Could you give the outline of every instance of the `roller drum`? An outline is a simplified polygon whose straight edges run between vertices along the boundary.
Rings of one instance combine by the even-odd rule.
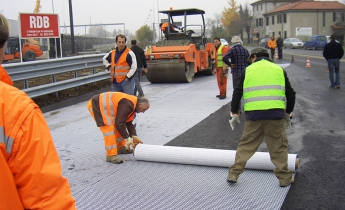
[[[149,70],[146,76],[149,82],[154,83],[188,83],[192,81],[194,77],[194,63],[186,62],[184,61],[186,60],[178,59],[174,59],[170,60],[151,60],[148,64],[148,68]]]

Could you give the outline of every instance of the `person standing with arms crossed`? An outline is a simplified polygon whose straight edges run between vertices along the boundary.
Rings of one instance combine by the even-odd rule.
[[[72,210],[76,209],[74,199],[67,179],[62,176],[62,170],[60,160],[51,135],[49,128],[39,107],[22,91],[12,86],[13,82],[4,68],[0,65],[0,169],[0,209],[57,209]],[[5,49],[5,45],[9,37],[9,24],[6,18],[0,14],[0,63],[2,63]]]
[[[233,130],[235,127],[235,122],[240,122],[239,118],[238,105],[243,95],[244,101],[244,109],[246,116],[246,121],[242,137],[239,141],[237,149],[234,163],[229,169],[227,181],[229,182],[236,183],[239,176],[243,171],[248,160],[254,155],[264,138],[271,160],[275,167],[274,173],[279,180],[280,187],[286,187],[294,182],[293,173],[288,167],[288,141],[286,131],[291,125],[290,117],[294,109],[296,94],[290,83],[289,79],[286,73],[282,68],[271,61],[267,50],[263,48],[254,48],[247,62],[253,63],[247,67],[240,81],[234,91],[231,103],[230,119],[230,124]]]
[[[276,44],[277,42],[278,54],[278,59],[282,59],[282,55],[283,45],[283,41],[280,36],[279,34],[277,37]]]
[[[132,45],[131,49],[134,53],[136,57],[137,65],[137,69],[134,75],[135,86],[134,91],[134,92],[135,97],[137,92],[139,93],[138,96],[139,97],[144,97],[144,93],[141,86],[140,82],[143,72],[146,74],[148,72],[146,59],[145,56],[143,49],[136,45],[137,43],[137,41],[135,40],[131,40],[131,45]]]
[[[242,75],[244,72],[248,64],[247,60],[249,56],[249,53],[247,49],[242,46],[242,41],[239,36],[236,36],[232,37],[231,42],[233,44],[230,50],[224,55],[223,60],[224,63],[231,67],[232,80],[233,84],[233,88],[234,90],[236,86],[240,80]],[[241,104],[238,109],[241,110]]]
[[[126,45],[127,38],[121,34],[117,35],[115,40],[117,47],[111,51],[103,57],[103,63],[110,72],[111,84],[113,91],[126,93],[134,96],[134,85],[135,87],[134,79],[134,75],[137,69],[137,64],[135,55]]]
[[[339,71],[340,67],[340,59],[344,56],[344,52],[343,48],[341,44],[336,42],[335,40],[335,36],[331,35],[330,37],[331,41],[325,45],[323,52],[323,57],[327,60],[329,71],[329,76],[331,84],[330,88],[335,89],[335,88],[340,89],[340,75]],[[334,79],[334,72],[335,74],[335,82]]]
[[[218,97],[220,99],[225,99],[226,97],[227,87],[228,67],[227,65],[223,63],[223,57],[226,53],[228,51],[228,47],[221,44],[220,39],[221,38],[215,37],[213,40],[214,45],[216,49],[217,55],[216,57],[215,55],[215,62],[216,66],[215,71],[217,77],[217,81],[220,94],[215,96]]]
[[[268,48],[270,49],[271,55],[271,59],[274,60],[275,52],[275,48],[277,47],[277,43],[275,39],[274,40],[274,36],[271,36],[271,38],[268,42]]]

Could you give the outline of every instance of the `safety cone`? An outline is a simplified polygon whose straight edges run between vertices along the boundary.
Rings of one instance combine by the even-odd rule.
[[[291,63],[295,62],[294,61],[294,56],[292,54]]]
[[[307,58],[306,67],[306,68],[310,68],[311,67],[309,58]]]
[[[278,55],[276,51],[275,56],[275,60],[279,59],[278,58]]]

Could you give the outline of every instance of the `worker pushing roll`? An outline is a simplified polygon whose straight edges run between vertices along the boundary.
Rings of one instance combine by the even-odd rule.
[[[106,152],[106,161],[112,163],[119,164],[124,161],[116,155],[121,154],[128,154],[133,152],[131,145],[134,149],[138,143],[143,143],[137,136],[135,127],[132,122],[136,113],[143,113],[149,108],[150,104],[146,97],[138,98],[135,96],[119,92],[106,92],[93,96],[88,103],[88,110],[103,134]]]
[[[293,173],[288,167],[288,141],[285,129],[291,126],[291,117],[295,102],[296,93],[292,87],[286,72],[279,66],[273,63],[269,58],[269,54],[267,50],[263,48],[254,48],[251,52],[248,61],[251,65],[247,67],[236,87],[233,92],[230,115],[231,117],[230,124],[233,130],[236,122],[240,123],[239,114],[240,116],[239,107],[240,101],[243,95],[244,101],[244,109],[246,116],[246,121],[242,137],[239,142],[237,149],[234,163],[229,169],[228,182],[236,183],[239,176],[244,170],[246,163],[254,154],[264,138],[272,162],[276,168],[274,172],[280,183],[280,187],[286,187],[294,182]]]

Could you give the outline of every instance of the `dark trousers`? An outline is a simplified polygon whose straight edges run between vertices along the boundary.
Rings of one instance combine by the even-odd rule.
[[[271,59],[274,60],[275,53],[275,49],[271,48],[270,47],[271,55]]]
[[[282,59],[282,47],[278,47],[278,58],[281,59]]]
[[[232,75],[233,87],[233,89],[235,89],[237,85],[241,78],[241,76],[238,76]],[[241,111],[241,102],[240,100],[239,107],[239,111]]]

